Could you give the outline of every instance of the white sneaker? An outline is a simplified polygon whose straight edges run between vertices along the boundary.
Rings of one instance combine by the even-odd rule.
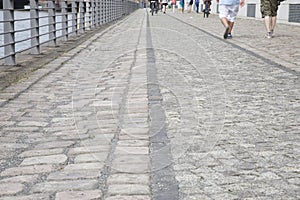
[[[265,35],[265,38],[271,39],[272,37],[271,32],[267,32]]]

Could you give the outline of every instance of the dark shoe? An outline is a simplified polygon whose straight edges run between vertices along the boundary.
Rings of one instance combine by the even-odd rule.
[[[224,36],[223,34],[224,39],[227,39],[228,37],[228,35],[229,27],[226,27],[225,30]]]

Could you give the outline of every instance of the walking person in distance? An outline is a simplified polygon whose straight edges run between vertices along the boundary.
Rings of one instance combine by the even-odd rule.
[[[199,13],[199,0],[196,0],[195,3],[196,14],[197,13]]]
[[[185,1],[186,0],[180,0],[181,13],[184,13]]]
[[[175,10],[177,1],[176,0],[172,0],[172,5],[173,13],[175,13]]]
[[[164,15],[166,13],[166,9],[168,5],[168,0],[162,0],[163,11]]]
[[[276,23],[277,14],[278,6],[278,0],[261,0],[261,12],[263,19],[264,17],[264,22],[267,33],[265,35],[266,38],[272,38],[274,35],[274,30]]]
[[[224,36],[223,34],[224,39],[231,39],[232,37],[232,30],[234,25],[235,19],[237,15],[239,10],[239,6],[243,7],[245,3],[244,0],[216,0],[219,5],[219,17],[221,21],[221,22],[225,28]]]
[[[188,4],[188,11],[186,12],[190,13],[192,9],[193,1],[194,0],[190,0]]]

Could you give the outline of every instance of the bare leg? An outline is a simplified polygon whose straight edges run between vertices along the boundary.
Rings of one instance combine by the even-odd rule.
[[[276,25],[276,16],[272,16],[271,21],[271,30],[274,30]]]
[[[270,17],[269,16],[265,16],[264,18],[265,24],[266,29],[269,34],[270,31]]]
[[[227,18],[223,17],[222,19],[221,17],[221,21],[224,26],[224,27],[228,27],[229,25]]]
[[[222,17],[224,18],[221,18],[221,21],[224,27],[225,27],[225,32],[223,36],[225,40],[226,38],[227,40],[229,31],[230,28],[228,20],[226,17]]]
[[[228,33],[232,34],[231,33],[234,25],[234,22],[230,22],[229,20],[228,25],[229,23],[229,28]]]

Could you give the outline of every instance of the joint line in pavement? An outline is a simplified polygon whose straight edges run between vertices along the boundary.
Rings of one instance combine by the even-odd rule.
[[[179,188],[177,180],[175,178],[175,173],[173,167],[173,160],[171,152],[171,147],[169,139],[167,135],[167,127],[165,113],[162,104],[162,96],[160,92],[159,84],[157,78],[157,71],[155,65],[155,54],[152,42],[149,18],[149,14],[147,12],[147,58],[152,60],[147,60],[147,69],[149,108],[149,114],[150,126],[149,128],[150,140],[151,178],[151,184],[152,196],[153,200],[170,199],[179,199]]]

